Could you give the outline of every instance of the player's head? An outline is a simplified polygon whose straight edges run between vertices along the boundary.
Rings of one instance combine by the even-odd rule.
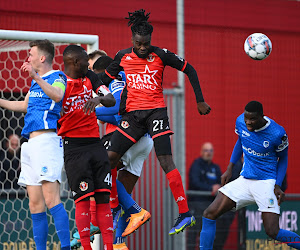
[[[201,150],[201,157],[204,161],[209,162],[211,162],[213,158],[214,154],[214,149],[212,143],[208,142],[207,142],[203,144]]]
[[[97,59],[93,65],[93,71],[97,74],[104,72],[106,68],[110,65],[113,60],[111,57],[107,56],[101,56],[101,57]]]
[[[140,10],[128,13],[129,15],[130,16],[125,19],[129,19],[128,24],[128,26],[131,26],[132,36],[132,41],[134,48],[136,54],[141,58],[146,58],[150,52],[149,50],[151,46],[151,36],[153,31],[153,27],[148,21],[148,20],[150,13],[145,14],[145,10],[141,9]]]
[[[73,78],[79,78],[83,77],[87,74],[88,70],[88,64],[89,66],[88,60],[88,56],[85,50],[81,46],[75,45],[70,45],[65,48],[65,49],[63,53],[63,58],[65,69],[65,73],[69,76]]]
[[[29,45],[31,49],[30,49],[28,61],[30,63],[34,70],[39,71],[40,67],[44,64],[52,65],[53,60],[55,53],[55,49],[53,43],[46,39],[44,40],[35,40],[30,42]]]
[[[88,59],[89,65],[89,69],[93,70],[91,69],[93,69],[93,65],[97,59],[101,57],[102,56],[107,56],[107,53],[103,50],[96,50],[88,54],[89,60]]]
[[[252,132],[255,130],[260,128],[265,125],[266,120],[265,122],[263,111],[263,106],[260,102],[256,101],[251,101],[245,106],[244,115],[244,120],[248,130]]]

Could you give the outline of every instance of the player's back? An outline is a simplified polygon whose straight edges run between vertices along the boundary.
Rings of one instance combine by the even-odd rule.
[[[241,141],[244,155],[244,165],[240,175],[250,179],[276,179],[277,169],[277,158],[278,160],[277,152],[284,150],[288,146],[288,142],[286,133],[283,127],[279,125],[271,119],[265,116],[264,119],[267,121],[266,125],[259,129],[252,132],[248,130],[245,124],[244,119],[244,113],[237,118],[236,125],[236,132],[239,136]]]

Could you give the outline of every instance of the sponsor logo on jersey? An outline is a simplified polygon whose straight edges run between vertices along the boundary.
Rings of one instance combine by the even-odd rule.
[[[81,191],[86,191],[88,188],[88,183],[84,181],[80,182],[80,183],[79,187]]]
[[[31,91],[29,96],[31,97],[35,97],[42,98],[44,94],[44,93],[40,91],[40,92]]]
[[[289,144],[287,135],[285,134],[281,139],[282,143],[278,146],[278,150],[280,150],[280,151],[286,148]]]
[[[121,125],[124,129],[126,129],[131,125],[127,122],[129,121],[123,121],[122,120]]]
[[[246,131],[242,130],[242,137],[249,137],[250,135],[251,134]]]
[[[117,88],[125,88],[123,87],[127,84],[123,81],[113,81],[115,82],[111,83],[111,91],[113,91]]]
[[[268,141],[264,141],[263,144],[263,145],[265,148],[269,147],[269,142]]]
[[[140,72],[137,74],[127,74],[127,83],[129,88],[140,89],[145,89],[154,90],[157,88],[158,84],[156,81],[154,77],[158,70],[155,70],[151,71],[148,66],[149,65],[145,65],[145,70],[144,72]]]
[[[85,104],[88,100],[92,98],[92,89],[88,90],[87,86],[83,85],[83,92],[80,93],[75,96],[71,96],[67,98],[63,107],[64,111],[66,114],[71,112],[77,109],[82,109]]]
[[[269,156],[270,154],[270,152],[265,153],[261,153],[257,152],[254,150],[250,148],[248,148],[244,146],[242,146],[245,151],[252,155],[264,157],[265,156]]]
[[[154,56],[151,54],[149,54],[147,58],[148,63],[149,62],[153,62],[155,60],[155,56]]]
[[[177,204],[179,202],[185,200],[185,198],[181,196],[179,196],[176,201]]]
[[[126,56],[125,60],[133,60],[130,56]]]

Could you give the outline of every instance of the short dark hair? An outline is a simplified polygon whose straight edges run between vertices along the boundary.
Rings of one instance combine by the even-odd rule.
[[[38,49],[39,50],[45,53],[46,60],[49,64],[53,64],[52,63],[55,53],[55,49],[54,44],[49,41],[50,40],[45,39],[43,40],[34,40],[29,43],[30,48],[35,47],[35,45]]]
[[[69,56],[80,55],[84,50],[85,52],[84,48],[78,45],[70,45],[66,47],[63,53],[63,57]]]
[[[97,71],[104,70],[110,65],[113,60],[111,57],[107,56],[101,56],[101,57],[97,59],[95,63],[93,65],[93,70],[99,70]]]
[[[128,24],[128,26],[131,26],[132,35],[138,34],[139,35],[145,36],[150,34],[151,35],[153,31],[153,26],[148,21],[150,13],[145,14],[145,10],[143,9],[138,10],[133,12],[128,12],[129,16],[124,19],[129,19]]]
[[[260,115],[263,115],[263,106],[260,102],[256,101],[250,101],[245,107],[245,111],[253,113],[256,113]]]
[[[91,59],[93,59],[97,56],[107,56],[107,53],[103,50],[96,50],[88,54],[89,61]]]

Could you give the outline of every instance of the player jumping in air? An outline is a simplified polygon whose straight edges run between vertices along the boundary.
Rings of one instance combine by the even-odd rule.
[[[111,166],[115,167],[126,151],[143,136],[148,132],[151,136],[154,142],[155,151],[160,164],[167,176],[172,193],[179,209],[179,216],[175,224],[169,232],[170,235],[181,232],[187,227],[195,224],[195,218],[190,214],[184,189],[179,171],[176,168],[172,158],[170,136],[173,133],[170,128],[166,105],[164,101],[163,94],[162,81],[164,68],[168,65],[187,74],[196,96],[198,112],[203,115],[210,113],[210,108],[203,98],[196,71],[188,62],[166,49],[161,49],[151,45],[151,35],[154,27],[147,21],[149,17],[149,13],[145,15],[145,10],[140,10],[129,14],[129,20],[128,25],[131,26],[133,47],[118,52],[110,66],[105,71],[101,78],[104,83],[108,84],[117,77],[120,71],[124,71],[126,75],[126,85],[122,94],[120,108],[120,113],[123,117],[120,124],[111,139],[111,146],[108,151]],[[139,213],[138,215],[131,215],[130,219],[136,219],[137,216],[142,220],[144,213]],[[135,231],[134,227],[128,233]]]
[[[214,241],[216,228],[216,219],[226,212],[234,208],[239,209],[248,205],[256,203],[258,206],[258,210],[262,212],[263,224],[267,235],[273,239],[286,243],[293,248],[300,249],[300,236],[293,232],[279,228],[280,205],[284,198],[284,194],[280,187],[285,176],[288,162],[288,138],[283,127],[263,114],[263,108],[262,104],[256,101],[251,101],[245,107],[244,113],[237,118],[235,131],[239,137],[233,150],[228,168],[221,178],[222,185],[226,185],[220,188],[217,196],[208,208],[204,211],[203,216],[202,230],[200,234],[200,250],[212,250]],[[239,178],[227,184],[230,178],[234,165],[240,158],[244,153],[244,164]]]

